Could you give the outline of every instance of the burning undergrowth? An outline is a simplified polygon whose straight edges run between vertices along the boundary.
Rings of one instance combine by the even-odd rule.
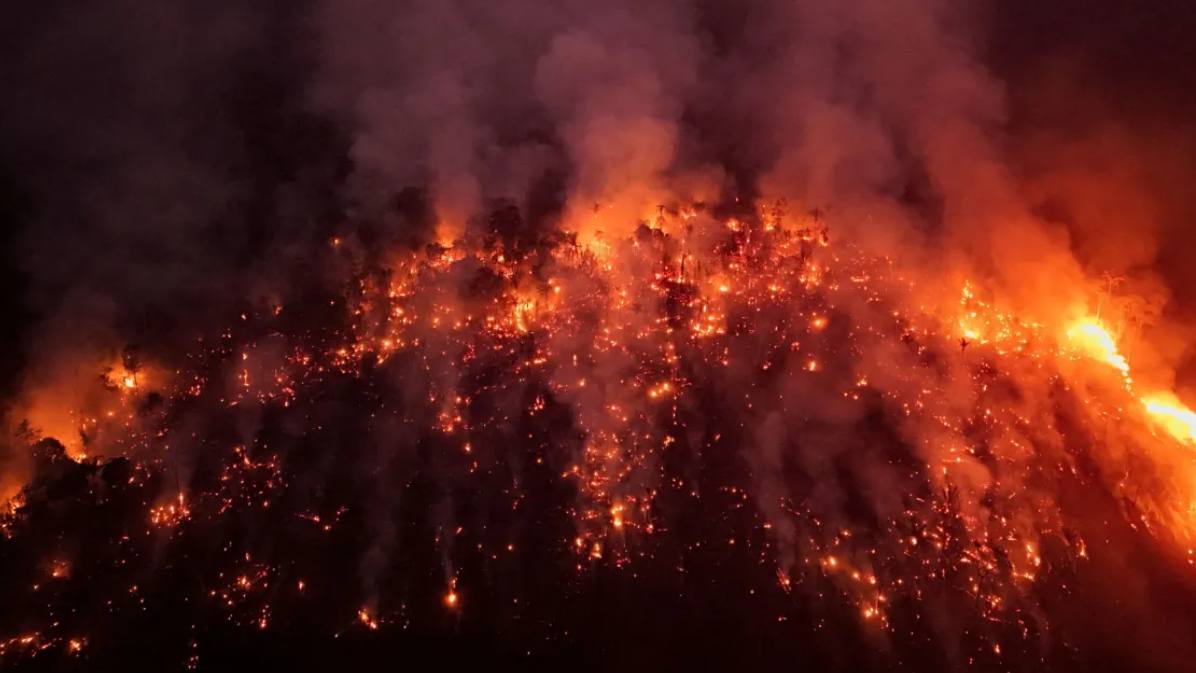
[[[783,205],[731,217],[699,204],[663,209],[623,237],[597,232],[583,245],[575,235],[520,226],[518,209],[500,209],[451,246],[389,244],[350,231],[329,241],[308,284],[286,301],[248,305],[179,354],[130,347],[93,373],[63,417],[76,433],[43,439],[29,423],[11,430],[9,441],[31,454],[32,478],[9,507],[0,544],[7,586],[1,657],[25,663],[116,648],[121,630],[150,616],[179,623],[163,637],[163,660],[200,664],[206,642],[229,628],[353,638],[372,631],[489,628],[530,651],[574,644],[602,587],[638,579],[685,594],[703,581],[742,584],[771,628],[805,627],[854,634],[872,665],[1031,667],[1066,662],[1072,649],[1051,621],[1089,556],[1089,534],[1113,518],[1153,534],[1180,557],[1189,543],[1193,478],[1189,411],[1139,393],[1113,338],[1094,318],[1063,331],[1002,312],[968,281],[927,291],[919,274],[832,236],[821,214],[787,217]]]

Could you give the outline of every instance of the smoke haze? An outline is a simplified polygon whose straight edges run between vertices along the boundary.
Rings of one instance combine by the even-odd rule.
[[[794,210],[819,208],[883,246],[990,276],[1021,301],[1084,287],[1081,272],[1129,274],[1156,306],[1187,278],[1182,259],[1192,207],[1180,189],[1190,171],[1190,73],[1183,65],[1185,10],[1163,3],[1128,16],[1103,5],[1078,23],[1066,2],[967,9],[935,0],[824,2],[657,2],[598,7],[582,2],[418,2],[195,3],[57,2],[11,11],[4,69],[13,94],[5,107],[3,144],[7,181],[25,204],[16,247],[28,304],[37,315],[35,334],[128,332],[150,311],[191,314],[280,274],[265,258],[310,242],[315,223],[344,206],[383,220],[396,196],[410,186],[429,189],[441,239],[449,242],[499,198],[526,208],[531,192],[556,183],[560,226],[585,232],[595,203],[614,209],[610,222],[633,222],[667,201],[789,198]]]
[[[696,453],[715,450],[721,432],[712,412],[746,405],[738,436],[758,507],[774,528],[783,567],[796,566],[813,531],[791,523],[795,504],[827,529],[896,519],[938,491],[952,494],[969,520],[1035,544],[1063,493],[1019,475],[1043,453],[1076,474],[1069,432],[1054,412],[1059,390],[1029,363],[977,387],[975,353],[952,340],[915,351],[905,345],[925,325],[892,326],[893,306],[960,303],[943,290],[969,280],[993,305],[1054,328],[1102,312],[1133,359],[1135,379],[1188,400],[1194,384],[1192,230],[1196,204],[1187,187],[1196,176],[1196,58],[1190,58],[1191,11],[1152,1],[1133,10],[1075,2],[965,5],[947,0],[614,0],[599,4],[582,0],[310,0],[291,2],[72,0],[13,8],[0,38],[0,79],[11,93],[0,111],[0,180],[10,195],[16,329],[10,337],[13,414],[78,451],[91,394],[137,376],[151,387],[217,324],[348,283],[363,290],[354,312],[375,328],[390,316],[367,293],[408,260],[494,236],[531,263],[523,276],[500,280],[477,258],[458,259],[399,280],[419,290],[408,306],[427,319],[450,306],[471,320],[499,301],[493,288],[509,281],[518,296],[601,295],[619,308],[567,311],[552,336],[551,405],[523,378],[487,411],[500,426],[533,402],[567,418],[556,440],[613,486],[592,497],[621,528],[661,485],[659,456],[635,463],[632,449],[681,442]],[[883,301],[850,297],[833,310],[812,300],[793,307],[820,326],[791,351],[822,353],[854,338],[831,362],[780,353],[770,340],[794,315],[756,310],[754,331],[733,334],[749,364],[687,373],[718,392],[680,405],[689,438],[670,436],[642,402],[642,390],[660,383],[635,370],[658,316],[614,297],[610,288],[538,249],[538,234],[577,235],[637,299],[652,294],[654,255],[698,259],[693,277],[715,289],[723,282],[701,267],[733,239],[715,219],[752,218],[782,204],[788,220],[821,226],[923,283],[895,288]],[[429,354],[391,364],[381,390],[336,390],[404,413],[406,419],[361,420],[359,461],[349,471],[370,485],[369,548],[357,569],[371,608],[404,532],[390,515],[400,504],[385,477],[411,484],[423,468],[443,478],[430,495],[438,531],[471,523],[458,513],[471,469],[450,459],[416,459],[424,440],[410,419],[459,428],[476,353],[437,324],[415,323],[408,336]],[[294,394],[287,367],[305,355],[282,340],[256,343],[210,383],[241,407],[220,412],[246,447],[268,423],[254,401]],[[660,242],[637,226],[692,206],[692,237]],[[1122,426],[1102,435],[1114,449],[1097,471],[1113,490],[1122,446],[1146,431]],[[202,441],[174,445],[176,480],[203,473]],[[22,483],[34,467],[12,451],[0,458],[0,494]],[[841,393],[845,381],[900,422],[889,427]],[[351,403],[334,395],[312,424],[352,417]],[[1102,383],[1075,366],[1076,396],[1096,395]],[[1161,456],[1159,507],[1173,495],[1165,470],[1185,457]],[[1008,430],[970,426],[977,409],[988,406]],[[454,581],[452,539],[438,536],[447,582]],[[132,344],[164,368],[142,367],[121,353]],[[923,474],[917,463],[954,463],[951,474]],[[958,456],[959,446],[982,435],[983,451]],[[850,561],[871,573],[884,564],[862,554]],[[537,355],[520,353],[509,364],[514,371]],[[578,526],[588,545],[595,515]],[[521,303],[515,320],[534,319]]]

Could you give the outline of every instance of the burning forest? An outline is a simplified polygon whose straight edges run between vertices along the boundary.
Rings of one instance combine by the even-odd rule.
[[[377,665],[429,653],[444,665],[712,670],[799,661],[815,670],[1182,670],[1196,613],[1196,417],[1183,370],[1192,335],[1184,291],[1170,286],[1159,248],[1074,205],[1072,191],[1135,195],[1139,215],[1163,208],[1113,177],[1031,166],[1006,141],[1006,92],[969,36],[976,19],[934,0],[776,3],[662,2],[611,7],[506,0],[501,3],[315,3],[245,13],[219,3],[218,21],[188,25],[189,3],[157,16],[171,30],[230,39],[241,51],[188,46],[169,61],[195,86],[166,96],[154,74],[123,104],[95,96],[104,124],[78,127],[64,146],[6,148],[32,166],[14,185],[33,202],[31,222],[91,221],[62,240],[32,225],[16,239],[26,312],[0,450],[0,667],[23,670],[292,668]],[[84,44],[116,31],[142,56],[167,52],[121,20],[74,29]],[[64,164],[79,194],[50,200],[45,166]],[[16,114],[3,119],[23,131],[52,128],[54,117]],[[123,128],[122,151],[96,140]],[[133,133],[162,106],[173,115]],[[32,101],[57,97],[29,83]]]

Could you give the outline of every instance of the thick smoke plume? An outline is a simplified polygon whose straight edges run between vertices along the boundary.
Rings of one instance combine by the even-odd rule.
[[[1147,269],[1156,256],[1166,194],[1156,193],[1187,170],[1110,115],[1109,128],[1068,140],[1049,122],[1017,136],[1030,161],[1009,150],[1011,98],[992,66],[1022,66],[1010,78],[1034,103],[1062,101],[1060,59],[1112,59],[1082,34],[1059,46],[1062,57],[1004,46],[1018,35],[1047,35],[1057,14],[982,13],[945,2],[657,2],[595,7],[590,3],[355,2],[241,5],[59,3],[18,10],[5,64],[16,94],[4,117],[8,179],[29,204],[19,255],[39,336],[25,344],[34,383],[62,379],[35,364],[57,361],[41,350],[62,351],[53,333],[118,349],[147,329],[169,329],[218,304],[216,297],[244,297],[265,284],[285,292],[285,254],[309,243],[315,225],[345,207],[394,229],[414,226],[392,214],[395,197],[411,186],[429,190],[438,238],[448,244],[499,200],[511,201],[533,217],[584,235],[605,229],[624,234],[666,202],[789,199],[797,213],[817,208],[900,260],[982,275],[1012,301],[1049,313],[1087,299],[1101,271],[1137,270],[1150,313],[1158,313],[1168,291]],[[1102,106],[1084,101],[1053,113],[1071,115]],[[350,175],[342,183],[337,151],[346,150]],[[1042,214],[1052,202],[1068,209],[1063,219]],[[1165,345],[1165,362],[1188,357]]]

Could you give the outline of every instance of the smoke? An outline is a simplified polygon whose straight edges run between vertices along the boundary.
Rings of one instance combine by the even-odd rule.
[[[1180,185],[1196,177],[1191,150],[1194,130],[1191,121],[1196,105],[1191,93],[1196,70],[1189,66],[1190,40],[1196,21],[1188,8],[1155,1],[1133,11],[1113,4],[1090,8],[1083,21],[1070,20],[1081,10],[1077,3],[1061,1],[994,12],[987,59],[1008,87],[1011,111],[1010,161],[1020,167],[1025,195],[1039,218],[1070,231],[1074,255],[1106,289],[1111,276],[1116,291],[1134,299],[1123,313],[1126,323],[1141,322],[1145,313],[1145,329],[1127,328],[1134,359],[1163,385],[1176,373],[1182,390],[1190,388],[1192,373],[1192,280],[1189,259],[1194,248],[1190,224],[1196,214],[1196,203]]]
[[[286,276],[279,261],[298,257],[336,192],[366,216],[387,222],[396,195],[414,185],[431,193],[438,239],[449,244],[500,199],[527,208],[530,192],[552,175],[564,176],[560,226],[584,233],[627,233],[661,203],[787,197],[797,213],[816,208],[831,213],[838,227],[918,267],[927,263],[990,280],[1015,307],[1042,313],[1087,302],[1085,272],[1138,270],[1149,296],[1166,297],[1165,282],[1147,273],[1181,218],[1162,206],[1186,171],[1182,138],[1154,143],[1099,101],[1067,95],[1060,84],[1114,59],[1094,37],[1079,35],[1054,48],[1043,36],[1056,13],[978,12],[935,0],[884,3],[668,1],[596,8],[582,2],[318,2],[296,6],[129,2],[117,4],[70,3],[72,11],[26,8],[15,18],[5,66],[16,94],[4,117],[6,171],[34,205],[20,247],[29,303],[41,324],[116,324],[121,335],[188,324],[179,314],[211,311],[216,296],[236,296]],[[1111,128],[1064,137],[1059,127],[1084,111],[1079,122],[1109,116]],[[346,185],[331,166],[343,151],[353,167]],[[1072,62],[1098,61],[1059,73],[1060,49]],[[1020,53],[1009,44],[1024,33],[1035,39]],[[324,141],[318,117],[341,131]],[[34,347],[30,362],[53,359]],[[1026,122],[1020,110],[1047,110]]]
[[[334,187],[327,157],[320,155],[321,127],[292,104],[280,124],[273,121],[286,107],[286,80],[300,74],[294,31],[277,36],[286,16],[270,4],[248,8],[237,3],[149,2],[130,0],[116,3],[56,2],[6,11],[2,76],[11,95],[0,113],[0,171],[24,204],[12,250],[22,283],[14,318],[27,314],[17,352],[27,364],[22,374],[25,406],[76,409],[78,378],[90,383],[101,371],[97,366],[130,343],[146,344],[159,356],[188,341],[214,316],[224,316],[230,303],[280,281],[279,265],[265,259],[281,259],[306,237],[324,208],[320,197]],[[79,420],[48,419],[55,431]],[[279,151],[289,134],[306,136]]]
[[[1092,289],[1084,274],[1128,265],[1149,266],[1158,248],[1149,234],[1134,236],[1127,250],[1104,236],[1106,250],[1121,251],[1119,263],[1091,250],[1092,226],[1042,216],[1043,182],[1027,180],[1023,157],[1009,151],[1011,107],[1004,83],[991,70],[982,14],[943,2],[912,0],[896,3],[656,2],[595,9],[584,3],[388,3],[367,1],[319,4],[310,24],[319,44],[311,101],[349,128],[356,198],[372,213],[383,212],[393,195],[410,184],[426,185],[433,197],[438,239],[450,244],[497,199],[524,204],[532,187],[549,174],[566,174],[561,225],[588,240],[597,232],[626,234],[661,203],[785,197],[802,210],[831,211],[838,226],[920,267],[927,262],[984,280],[1016,309],[1038,315],[1085,312]],[[1084,156],[1047,151],[1051,168],[1085,166]],[[1134,221],[1151,219],[1138,190]],[[1135,187],[1124,173],[1110,178],[1127,189]],[[1085,140],[1080,151],[1093,152],[1100,143]]]

